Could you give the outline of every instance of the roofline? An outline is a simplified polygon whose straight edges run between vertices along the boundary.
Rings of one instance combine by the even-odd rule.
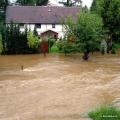
[[[22,22],[18,23],[19,22],[13,22],[13,24],[60,24],[60,25],[65,23],[37,23],[39,22],[33,23],[26,23]],[[10,24],[12,22],[6,22],[6,24]]]
[[[42,7],[47,8],[45,7],[56,8],[71,8],[69,9],[74,8],[81,8],[78,6],[73,6],[71,7],[67,6],[69,7],[65,6],[43,6],[45,5],[39,6],[29,6],[25,5],[27,6],[15,5],[13,6],[6,6],[9,7]]]
[[[80,11],[80,7],[72,6],[74,7],[68,7],[54,6],[19,6],[15,5],[17,6],[7,6],[5,19],[6,24],[7,24],[11,23],[12,19],[12,18],[9,17],[9,9],[13,9],[20,8],[18,9],[27,8],[28,10],[32,7],[33,8],[42,8],[40,9],[45,8],[43,9],[49,8],[47,9],[51,8],[52,9],[53,8],[58,9],[56,8],[60,9],[58,8],[63,9],[78,9],[76,10]],[[38,24],[36,23],[43,24],[64,24],[66,20],[62,20],[64,19],[62,17],[61,20],[58,20],[54,22],[54,20],[50,22],[51,21],[40,21],[40,23],[39,20],[34,21],[25,20],[21,20],[20,22],[19,18],[17,21],[17,19],[12,21],[14,22],[12,23],[20,24],[18,23],[29,24]],[[39,22],[35,22],[37,21],[38,21]]]

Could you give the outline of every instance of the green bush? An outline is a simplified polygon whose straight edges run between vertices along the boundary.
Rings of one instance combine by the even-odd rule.
[[[56,44],[60,52],[61,50],[62,52],[63,43],[62,39],[61,41],[57,41],[57,43]]]
[[[50,52],[57,53],[59,52],[59,49],[56,42],[55,42],[51,48]]]
[[[3,46],[2,39],[2,35],[0,33],[0,55],[3,51]]]
[[[70,42],[66,43],[63,47],[64,53],[72,53],[73,51],[73,53],[77,52],[76,48],[77,48],[75,43],[68,43]]]
[[[105,106],[102,106],[98,108],[93,111],[89,112],[89,114],[88,114],[90,118],[92,118],[94,120],[120,120],[120,110],[115,107],[107,105],[103,105]]]
[[[120,49],[120,43],[118,42],[116,42],[115,44],[114,42],[116,49]]]
[[[27,43],[30,49],[31,48],[38,48],[39,42],[39,38],[32,33],[33,32],[28,32],[27,34],[27,38],[28,42]]]
[[[101,54],[104,55],[105,53],[105,51],[103,47],[101,49]]]
[[[78,48],[76,43],[69,42],[66,37],[66,39],[65,40],[65,38],[62,40],[57,42],[57,46],[60,52],[66,53],[65,54],[78,52]]]
[[[54,44],[56,40],[54,38],[50,38],[49,36],[48,41],[49,47],[51,48]]]
[[[113,48],[112,47],[111,54],[116,54],[116,50]]]
[[[102,27],[103,25],[101,17],[88,11],[89,12],[81,11],[78,15],[77,20],[75,21],[71,18],[69,17],[67,20],[67,22],[65,26],[66,26],[66,33],[69,35],[75,36],[73,37],[76,38],[76,46],[74,50],[76,50],[76,52],[80,51],[83,52],[83,56],[85,56],[86,56],[86,52],[84,51],[87,51],[87,56],[89,56],[90,56],[89,54],[90,52],[94,52],[96,50],[100,48],[100,44],[102,31]],[[81,57],[83,58],[85,57]],[[84,60],[86,60],[85,58]]]
[[[117,44],[113,42],[111,52],[111,54],[116,54],[116,51],[118,48]]]

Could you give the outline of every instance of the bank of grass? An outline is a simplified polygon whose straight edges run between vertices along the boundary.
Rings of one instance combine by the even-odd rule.
[[[105,105],[103,106],[102,106],[98,108],[97,108],[94,110],[88,113],[89,117],[93,120],[120,120],[120,109],[117,108],[113,106],[109,105]]]

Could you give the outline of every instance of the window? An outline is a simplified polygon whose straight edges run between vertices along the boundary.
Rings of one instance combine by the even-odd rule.
[[[52,24],[52,28],[55,28],[55,24]]]
[[[23,28],[24,28],[24,24],[22,23],[20,23],[20,27]]]
[[[41,28],[41,24],[36,24],[36,26],[35,24],[36,28]]]

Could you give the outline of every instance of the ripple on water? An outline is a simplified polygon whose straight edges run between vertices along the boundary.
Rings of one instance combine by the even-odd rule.
[[[39,120],[43,118],[46,120],[73,120],[78,119],[82,120],[79,115],[84,112],[86,112],[90,110],[98,105],[105,103],[110,103],[115,99],[120,98],[120,64],[119,59],[120,55],[115,56],[109,55],[104,56],[93,54],[88,62],[83,62],[80,57],[81,56],[74,55],[74,57],[70,56],[49,55],[45,58],[40,55],[23,55],[14,57],[14,56],[9,57],[5,56],[0,58],[0,68],[1,66],[0,73],[0,119],[5,120],[15,120],[19,119],[24,120]],[[20,70],[20,65],[24,65],[24,70]],[[4,69],[1,68],[5,66],[10,66]],[[119,100],[116,100],[115,103],[117,104]]]

